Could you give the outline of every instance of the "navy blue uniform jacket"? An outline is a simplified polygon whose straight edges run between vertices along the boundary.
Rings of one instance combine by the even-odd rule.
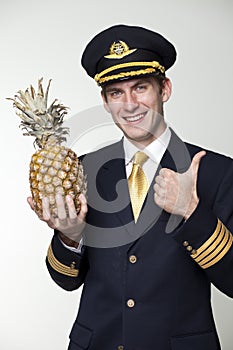
[[[233,247],[232,243],[233,221],[233,163],[232,159],[210,151],[202,158],[199,170],[197,187],[200,200],[198,207],[186,222],[177,216],[171,215],[160,209],[153,201],[153,182],[150,188],[138,221],[134,224],[130,203],[126,177],[122,141],[87,155],[82,159],[88,182],[88,196],[89,208],[82,255],[64,248],[55,232],[48,251],[47,264],[49,272],[56,283],[67,291],[79,288],[83,283],[83,288],[78,315],[70,334],[69,350],[219,350],[220,346],[211,309],[211,283],[229,297],[233,298]],[[183,143],[172,131],[172,137],[160,165],[181,172],[187,171],[194,154],[201,150],[198,146]]]

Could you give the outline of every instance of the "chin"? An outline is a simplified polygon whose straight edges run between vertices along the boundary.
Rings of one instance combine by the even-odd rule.
[[[126,137],[133,142],[137,143],[141,144],[140,143],[145,146],[146,146],[152,142],[153,141],[153,137],[152,139],[151,135],[135,135],[125,134]]]

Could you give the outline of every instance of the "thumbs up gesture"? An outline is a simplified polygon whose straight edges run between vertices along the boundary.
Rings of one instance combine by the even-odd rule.
[[[194,211],[199,203],[199,199],[197,193],[197,180],[199,167],[201,159],[205,156],[206,152],[205,151],[201,151],[193,157],[192,162],[189,168],[186,172],[181,174],[166,168],[161,169],[158,175],[155,180],[154,191],[154,199],[155,203],[169,213],[174,214],[181,215],[186,221]]]

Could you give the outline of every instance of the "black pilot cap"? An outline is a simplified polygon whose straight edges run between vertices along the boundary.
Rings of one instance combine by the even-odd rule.
[[[139,77],[139,76],[151,74],[160,74],[165,75],[165,71],[169,69],[174,63],[176,59],[176,50],[172,44],[160,34],[145,28],[136,26],[120,25],[116,25],[106,29],[95,36],[87,45],[83,53],[81,62],[88,75],[90,76],[100,85],[115,81]]]

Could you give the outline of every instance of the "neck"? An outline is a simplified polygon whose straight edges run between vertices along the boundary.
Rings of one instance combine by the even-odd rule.
[[[167,127],[166,123],[163,123],[155,132],[148,137],[144,139],[139,140],[131,139],[129,138],[125,135],[131,143],[137,147],[139,149],[143,149],[150,145],[153,142],[157,139],[161,137],[161,136],[165,131]]]

